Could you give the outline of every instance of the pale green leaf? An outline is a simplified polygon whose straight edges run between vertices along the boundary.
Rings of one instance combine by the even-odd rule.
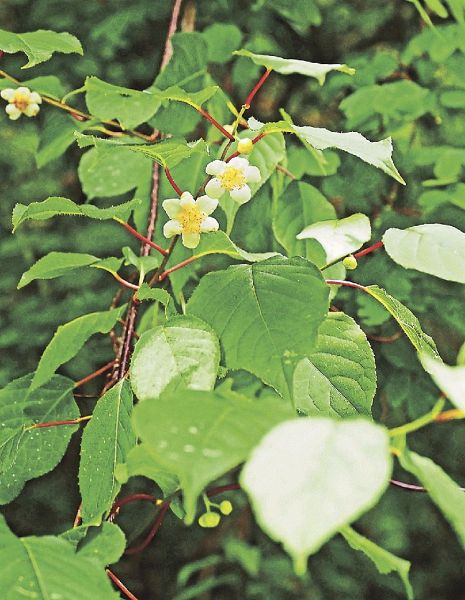
[[[207,484],[232,469],[246,459],[251,450],[265,433],[276,424],[292,415],[291,410],[275,399],[252,401],[242,398],[223,397],[220,393],[192,391],[181,391],[172,395],[164,395],[155,402],[144,402],[136,406],[134,418],[136,432],[146,446],[150,447],[162,467],[178,476],[183,493],[187,524],[193,523],[197,498]]]
[[[425,224],[408,228],[404,230],[391,228],[386,231],[383,237],[384,246],[389,256],[398,264],[408,269],[414,269],[450,281],[465,283],[465,267],[463,259],[465,255],[465,233],[450,225],[438,224]]]
[[[179,487],[179,482],[177,476],[173,473],[167,470],[161,463],[156,452],[151,445],[142,443],[132,448],[127,455],[126,462],[122,464],[118,464],[115,473],[118,480],[122,483],[126,483],[131,476],[143,476],[156,482],[162,491],[165,497],[174,493]]]
[[[377,503],[388,484],[393,462],[389,453],[389,439],[385,429],[362,419],[342,421],[316,417],[295,419],[278,425],[256,447],[241,474],[241,486],[249,495],[257,521],[263,529],[272,539],[283,543],[285,550],[293,557],[296,573],[305,574],[307,557],[315,552],[343,526],[352,522]]]
[[[245,260],[249,262],[258,262],[279,254],[275,252],[257,253],[250,253],[240,248],[229,238],[227,234],[222,231],[217,231],[202,236],[199,245],[192,252],[193,257],[198,258],[212,254],[224,254],[236,260]]]
[[[5,599],[12,600],[26,599],[43,600],[61,599],[65,600],[118,600],[119,594],[114,592],[104,569],[88,558],[75,553],[72,545],[63,538],[51,536],[17,538],[6,525],[4,517],[0,514],[0,580],[2,584],[2,594]]]
[[[364,243],[370,240],[371,236],[371,228],[369,219],[365,214],[357,213],[343,219],[327,220],[306,226],[297,236],[297,240],[311,239],[315,239],[321,244],[325,251],[327,263],[331,263],[352,253],[359,249]]]
[[[339,71],[351,75],[355,74],[355,69],[351,68],[344,64],[324,64],[316,63],[295,59],[285,59],[280,57],[268,55],[256,54],[244,49],[233,52],[234,54],[250,58],[256,65],[260,65],[284,75],[295,74],[295,73],[316,78],[321,85],[324,84],[327,73],[331,71]]]
[[[20,289],[36,279],[49,279],[56,278],[80,268],[91,265],[99,260],[97,257],[87,254],[60,252],[51,252],[40,259],[35,263],[22,275],[16,289]]]
[[[465,366],[450,366],[426,353],[420,353],[420,359],[422,364],[425,369],[431,376],[433,380],[439,388],[455,406],[461,410],[465,411]]]
[[[140,124],[149,120],[157,110],[161,103],[160,99],[148,92],[144,92],[111,84],[101,80],[97,77],[88,77],[85,82],[86,96],[86,103],[91,114],[103,120],[110,120],[114,119],[118,120],[123,129],[132,129]]]
[[[414,475],[426,489],[432,500],[439,508],[454,530],[462,546],[465,548],[465,494],[457,484],[436,464],[430,459],[409,451],[404,451],[399,458],[402,467]]]
[[[126,544],[126,539],[122,530],[115,524],[108,522],[104,522],[100,528],[81,526],[84,529],[88,529],[87,535],[84,540],[80,543],[78,550],[78,556],[87,558],[103,568],[117,562],[123,554]]]
[[[293,400],[295,408],[308,415],[333,417],[337,416],[346,417],[358,415],[371,416],[371,407],[376,388],[376,369],[373,352],[364,333],[353,319],[343,313],[330,313],[320,327],[316,350],[298,363],[293,375]]]
[[[365,291],[383,305],[388,312],[393,316],[418,352],[425,352],[430,355],[439,358],[439,355],[434,341],[431,337],[424,333],[416,316],[404,305],[395,298],[390,295],[383,289],[375,285],[371,285],[364,288]]]
[[[159,90],[153,87],[149,88],[150,93],[160,101],[166,103],[170,101],[177,101],[191,106],[196,109],[198,109],[206,102],[215,95],[219,88],[219,86],[213,85],[204,88],[196,92],[188,92],[177,86],[173,86],[163,90]]]
[[[82,46],[76,37],[66,32],[59,33],[54,31],[42,30],[18,34],[0,29],[0,47],[4,52],[9,53],[24,52],[28,58],[28,62],[22,68],[29,68],[46,61],[50,59],[54,52],[58,52],[67,54],[72,53],[83,54]]]
[[[412,587],[409,580],[410,562],[394,555],[360,534],[349,526],[346,526],[339,531],[351,548],[361,552],[371,560],[381,574],[388,574],[392,572],[397,572],[404,586],[408,599],[413,600],[414,596]]]
[[[85,216],[93,219],[104,220],[112,219],[116,217],[126,221],[131,212],[141,201],[135,199],[116,206],[102,209],[89,204],[85,204],[79,205],[71,200],[61,197],[50,197],[41,202],[34,202],[28,205],[16,204],[12,216],[13,231],[21,224],[28,219],[39,220],[46,220],[58,215],[68,215]]]
[[[43,353],[31,383],[31,391],[46,383],[53,375],[58,367],[72,359],[77,354],[88,339],[96,333],[108,333],[114,326],[125,310],[126,305],[106,311],[90,313],[79,317],[63,325],[60,325]]]
[[[181,139],[170,139],[163,140],[155,144],[147,145],[141,145],[127,146],[126,148],[133,152],[140,153],[158,163],[163,167],[173,168],[181,162],[186,159],[197,153],[206,153],[206,144],[202,139],[195,142],[188,143]]]
[[[131,419],[133,400],[130,385],[126,380],[121,380],[99,399],[90,421],[85,427],[81,444],[81,456],[79,472],[79,484],[82,500],[81,514],[84,525],[99,525],[104,515],[109,511],[120,488],[115,476],[116,465],[125,461],[127,453],[137,442],[131,426]]]
[[[225,354],[226,367],[233,369],[246,369],[285,395],[289,394],[284,370],[299,356],[306,355],[313,351],[316,345],[318,328],[325,318],[328,310],[328,288],[325,284],[320,272],[314,265],[301,258],[274,257],[255,264],[234,266],[224,271],[209,274],[203,277],[187,305],[187,312],[196,315],[211,325],[219,337]]]
[[[78,429],[77,425],[31,429],[34,424],[79,418],[79,412],[72,393],[74,383],[69,379],[56,375],[45,385],[27,394],[34,374],[29,374],[11,382],[0,391],[0,504],[8,503],[19,494],[26,481],[40,476],[50,471],[57,465],[64,455],[72,434]]]
[[[162,392],[180,389],[211,390],[215,383],[219,365],[220,353],[218,339],[210,327],[199,319],[189,316],[178,316],[171,319],[164,325],[145,332],[137,342],[131,364],[131,382],[134,392],[139,400],[157,399]]]

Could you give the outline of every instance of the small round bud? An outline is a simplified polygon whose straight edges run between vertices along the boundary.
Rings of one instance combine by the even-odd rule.
[[[222,127],[228,132],[228,133],[232,135],[234,131],[233,125],[227,124]]]
[[[206,512],[199,517],[198,522],[201,527],[206,528],[212,528],[216,527],[219,523],[221,519],[220,515],[215,512]]]
[[[231,502],[227,500],[225,500],[220,503],[219,508],[222,514],[228,516],[226,515],[230,515],[233,510],[233,506]]]
[[[348,270],[353,270],[357,268],[358,264],[357,259],[352,255],[348,256],[343,259],[343,266]]]
[[[251,153],[253,149],[253,145],[252,140],[248,138],[245,138],[238,141],[237,150],[240,154],[249,154]]]

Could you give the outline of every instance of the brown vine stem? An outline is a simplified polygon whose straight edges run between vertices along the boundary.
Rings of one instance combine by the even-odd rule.
[[[111,275],[123,286],[129,289],[131,289],[137,291],[139,288],[139,286],[131,283],[126,280],[117,273],[118,272],[110,271]]]
[[[199,256],[193,256],[189,258],[168,269],[159,275],[158,280],[160,282],[161,282],[168,276],[172,273],[188,265],[197,260],[201,257]]]
[[[138,501],[147,501],[157,506],[161,505],[163,501],[149,494],[143,493],[136,493],[124,497],[113,504],[111,511],[108,517],[108,521],[112,521],[119,512],[122,507],[128,504]]]
[[[126,597],[130,600],[138,600],[136,596],[131,592],[128,589],[112,571],[108,568],[107,567],[106,572],[107,574],[114,584],[118,587],[120,591],[124,593]]]
[[[113,367],[115,361],[113,360],[108,363],[82,379],[78,381],[74,384],[74,389],[75,389],[83,385],[109,370]]]
[[[131,225],[115,216],[113,220],[117,222],[125,228],[132,235],[149,247],[154,249],[163,255],[167,255],[167,251],[154,242],[147,236],[142,235],[135,229]],[[153,227],[148,227],[148,232],[153,233]],[[151,204],[157,204],[153,200],[153,196]],[[158,195],[158,180],[157,182],[157,197]],[[155,213],[156,215],[156,208]]]

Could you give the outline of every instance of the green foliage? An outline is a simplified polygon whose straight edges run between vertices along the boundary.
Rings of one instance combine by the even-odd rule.
[[[82,500],[81,514],[84,525],[99,525],[104,514],[108,512],[120,488],[115,476],[116,465],[125,461],[127,454],[135,444],[136,440],[131,425],[131,417],[133,401],[129,383],[123,379],[99,399],[91,420],[85,428],[81,444],[81,456],[79,472],[79,484]]]

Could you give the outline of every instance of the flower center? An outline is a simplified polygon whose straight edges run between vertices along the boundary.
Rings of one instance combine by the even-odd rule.
[[[246,179],[244,174],[242,170],[234,167],[227,167],[222,175],[218,177],[221,183],[222,187],[228,191],[239,188],[243,187],[246,183]]]
[[[197,205],[189,205],[183,207],[177,219],[181,222],[183,228],[183,232],[188,233],[200,233],[200,228],[201,224],[205,217],[205,214],[199,209]]]
[[[18,93],[16,93],[13,102],[18,109],[23,112],[26,110],[30,103],[29,96],[28,94]]]

